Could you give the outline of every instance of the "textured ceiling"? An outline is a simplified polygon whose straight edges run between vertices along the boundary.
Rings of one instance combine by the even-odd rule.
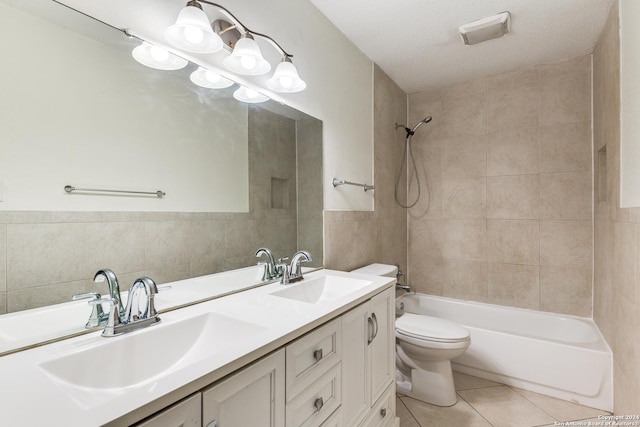
[[[366,55],[377,64],[408,94],[435,87],[489,75],[567,59],[591,52],[601,31],[613,0],[310,0]],[[512,21],[510,35],[473,46],[464,46],[457,29],[460,25],[498,13],[509,10]]]

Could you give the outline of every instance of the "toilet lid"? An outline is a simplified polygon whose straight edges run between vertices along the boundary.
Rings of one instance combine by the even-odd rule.
[[[405,313],[395,321],[395,325],[396,329],[399,333],[417,338],[431,339],[439,341],[461,341],[469,339],[469,331],[461,326],[447,320],[428,316],[409,313]]]

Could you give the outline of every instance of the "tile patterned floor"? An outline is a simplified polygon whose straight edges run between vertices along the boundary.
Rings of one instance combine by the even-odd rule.
[[[400,427],[438,427],[442,426],[453,427],[517,427],[554,426],[555,421],[597,421],[598,415],[608,415],[608,412],[582,406],[569,402],[460,373],[454,371],[454,380],[459,401],[453,406],[444,408],[430,405],[403,395],[397,396],[397,415],[400,419]]]

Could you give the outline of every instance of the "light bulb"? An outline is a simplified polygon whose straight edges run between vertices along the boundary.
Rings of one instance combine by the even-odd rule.
[[[169,57],[169,52],[166,50],[157,46],[153,45],[150,49],[150,54],[154,60],[158,61],[159,62],[166,62]]]
[[[202,42],[204,38],[203,31],[199,28],[192,26],[186,26],[184,29],[184,34],[185,38],[189,43],[194,44],[198,44]]]
[[[256,58],[252,56],[242,56],[240,61],[243,68],[247,70],[251,70],[255,68],[256,66]]]
[[[247,97],[248,98],[252,99],[256,98],[259,94],[258,92],[252,89],[248,88],[246,88],[245,93]]]
[[[213,83],[217,83],[221,80],[221,76],[218,74],[207,70],[205,73],[205,79],[210,82]]]
[[[293,85],[293,78],[284,76],[279,79],[280,85],[284,88],[291,88]]]

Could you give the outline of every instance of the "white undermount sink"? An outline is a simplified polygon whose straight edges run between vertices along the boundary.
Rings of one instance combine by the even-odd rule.
[[[270,295],[304,302],[314,304],[320,304],[336,300],[362,288],[371,284],[371,281],[340,276],[326,275],[317,278],[311,279],[288,285],[282,289],[271,293]]]
[[[144,383],[167,372],[208,356],[232,344],[237,338],[251,336],[266,329],[262,326],[214,313],[208,313],[167,324],[162,324],[112,338],[101,338],[96,345],[95,341],[86,347],[52,360],[39,364],[47,375],[81,405],[87,407],[100,403],[100,392],[108,391],[112,393],[124,388]]]

